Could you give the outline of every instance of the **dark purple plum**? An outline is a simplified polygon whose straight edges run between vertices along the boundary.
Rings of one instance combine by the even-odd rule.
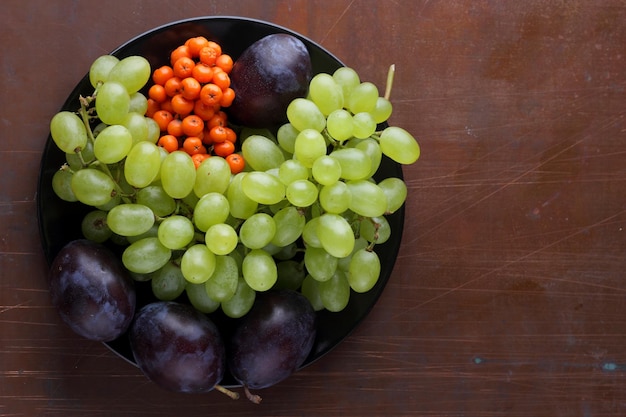
[[[135,313],[136,303],[136,295],[133,281],[117,256],[103,245],[84,239],[70,241],[61,249],[52,262],[49,273],[49,285],[52,302],[57,309],[63,321],[76,333],[90,340],[106,342],[116,339],[128,329]]]
[[[230,74],[231,86],[235,93],[235,98],[231,106],[226,110],[233,121],[237,124],[254,128],[270,128],[278,126],[286,122],[286,108],[293,99],[306,96],[312,75],[312,66],[309,53],[303,42],[294,36],[287,34],[273,34],[262,38],[247,48],[235,62]]]
[[[247,389],[260,389],[269,387],[287,378],[301,366],[311,351],[316,333],[316,315],[309,301],[301,293],[288,289],[260,292],[250,312],[242,318],[231,338],[228,350],[228,363],[233,377]]]
[[[129,333],[130,345],[137,364],[146,377],[164,389],[175,392],[198,393],[211,391],[222,380],[225,369],[225,351],[223,341],[216,325],[205,315],[188,305],[172,301],[158,301],[146,305],[138,311]]]

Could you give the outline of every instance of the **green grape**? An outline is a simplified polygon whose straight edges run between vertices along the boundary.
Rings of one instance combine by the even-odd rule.
[[[130,95],[122,84],[114,81],[106,81],[99,89],[96,97],[95,106],[98,117],[104,124],[111,125],[119,124],[123,122],[130,109]]]
[[[164,189],[159,185],[151,185],[138,190],[136,197],[136,203],[144,205],[150,208],[155,215],[159,217],[164,217],[173,213],[176,208],[176,201],[166,193]]]
[[[360,84],[353,88],[348,99],[346,108],[354,114],[362,112],[370,112],[375,108],[379,93],[377,88],[372,82],[361,82]]]
[[[356,148],[361,150],[365,152],[368,156],[370,160],[371,164],[370,172],[368,177],[372,177],[377,172],[382,160],[382,152],[379,145],[378,141],[372,138],[367,138],[359,141],[355,145]]]
[[[121,124],[128,129],[132,137],[133,145],[139,142],[148,140],[149,129],[147,119],[144,115],[130,110]]]
[[[303,229],[302,233],[302,237],[307,247],[321,248],[322,245],[317,234],[317,229],[319,222],[319,215],[318,217],[314,217],[307,221]]]
[[[124,164],[124,176],[127,182],[134,187],[141,188],[149,186],[159,175],[161,167],[161,152],[158,146],[150,142],[145,141],[141,141],[132,146],[128,154]]]
[[[98,206],[103,205],[109,202],[115,192],[115,184],[111,177],[99,170],[92,168],[86,168],[75,172],[72,176],[71,181],[71,189],[78,200],[84,204],[94,206]]]
[[[317,201],[318,195],[318,190],[316,185],[310,181],[304,179],[291,182],[286,189],[286,196],[288,201],[293,205],[297,207],[308,207]]]
[[[351,253],[355,243],[355,238],[354,233],[350,225],[346,219],[338,214],[324,213],[319,217],[319,221],[317,229],[317,234],[321,243],[323,248],[331,255],[337,258],[343,258]]]
[[[165,301],[172,301],[179,297],[185,290],[187,281],[183,277],[182,272],[179,266],[171,262],[167,262],[164,266],[154,273],[151,280],[151,288],[154,295],[157,299]]]
[[[280,166],[278,172],[278,177],[283,184],[287,186],[292,182],[298,180],[308,179],[310,174],[309,168],[305,167],[300,161],[293,159],[286,159]]]
[[[346,211],[350,206],[352,199],[351,193],[346,183],[339,181],[330,185],[326,185],[321,188],[319,195],[319,201],[321,206],[326,212],[331,213],[340,214]]]
[[[87,141],[86,145],[82,148],[80,152],[76,153],[72,152],[64,154],[66,157],[66,161],[72,170],[78,170],[83,168],[95,160],[95,156],[93,150],[93,141]]]
[[[89,72],[89,79],[91,84],[94,88],[97,87],[98,83],[104,83],[108,78],[108,76],[112,68],[119,62],[118,58],[112,55],[102,55],[95,59],[91,65]]]
[[[133,55],[121,59],[116,65],[112,67],[108,75],[107,81],[116,81],[123,85],[130,94],[137,92],[149,81],[151,74],[151,68],[147,59],[141,56]]]
[[[361,216],[370,217],[374,217],[381,216],[387,212],[387,197],[382,189],[378,185],[366,180],[362,180],[358,181],[351,181],[347,183],[352,198],[349,209]]]
[[[216,255],[228,255],[236,248],[238,241],[238,235],[232,226],[223,223],[213,225],[208,228],[205,234],[205,242],[208,249]]]
[[[320,132],[323,130],[326,124],[326,118],[314,102],[304,98],[296,98],[287,106],[287,117],[289,122],[296,129],[301,132],[307,129],[311,129]]]
[[[261,210],[268,213],[272,215],[275,214],[282,209],[286,207],[290,206],[290,204],[288,200],[284,199],[278,203],[271,205],[267,206]]]
[[[383,191],[387,198],[387,213],[393,213],[401,207],[405,202],[408,192],[406,184],[402,179],[394,177],[388,177],[379,182],[378,185]]]
[[[158,232],[159,226],[156,222],[152,227],[145,232],[138,235],[130,236],[123,236],[127,239],[128,243],[133,243],[147,237],[157,237],[158,239]],[[122,235],[114,234],[117,236],[121,236]]]
[[[256,293],[245,281],[243,277],[239,277],[237,289],[234,295],[227,301],[221,303],[222,310],[227,317],[234,318],[240,318],[249,312],[253,305],[256,298]]]
[[[277,273],[278,277],[273,289],[285,289],[298,290],[301,286],[306,274],[304,266],[301,262],[296,261],[292,259],[277,262]]]
[[[231,171],[227,161],[223,157],[217,156],[212,156],[209,158],[205,159],[197,169],[197,173],[193,189],[195,194],[199,197],[212,192],[223,193],[227,190],[231,179]]]
[[[354,137],[361,139],[368,138],[376,132],[377,125],[373,117],[370,113],[364,112],[360,112],[353,115],[353,133]]]
[[[174,215],[166,218],[161,222],[158,228],[158,237],[160,242],[166,247],[170,249],[181,249],[187,246],[194,239],[195,231],[193,223],[187,217],[179,215]]]
[[[399,127],[392,126],[386,128],[380,135],[379,141],[382,152],[391,159],[401,164],[411,164],[417,161],[420,155],[420,148],[418,143],[412,135],[407,131]]]
[[[349,189],[352,197],[349,209],[359,215],[367,217],[375,217],[384,215],[387,210],[387,198],[383,190],[376,184],[367,180],[359,180],[357,181],[351,181],[347,183]]]
[[[336,183],[341,177],[341,164],[337,159],[327,155],[323,155],[316,159],[311,169],[312,176],[320,185],[330,185]]]
[[[291,123],[286,123],[281,125],[277,132],[277,141],[280,147],[286,152],[290,154],[294,154],[294,148],[295,140],[299,132]]]
[[[242,154],[247,165],[249,165],[253,170],[260,171],[266,171],[272,168],[278,168],[285,160],[284,155],[277,143],[266,137],[259,135],[252,135],[243,140],[242,145]]]
[[[141,274],[146,274],[154,272],[163,267],[171,259],[171,251],[160,243],[157,237],[146,237],[131,244],[125,248],[122,254],[122,261],[124,265],[129,271]]]
[[[119,194],[115,193],[115,195],[106,203],[101,205],[93,206],[96,208],[100,210],[108,212],[109,211],[114,207],[122,203],[122,198]]]
[[[337,83],[337,84],[341,86],[344,98],[344,103],[347,103],[351,92],[355,88],[361,83],[360,79],[356,71],[349,67],[339,67],[332,75],[333,77]]]
[[[196,206],[200,199],[194,194],[196,193],[191,192],[184,197],[178,200],[179,203],[178,208],[183,209],[181,210],[186,211],[190,212],[194,210],[192,209]]]
[[[239,273],[236,260],[229,256],[216,256],[216,267],[211,277],[205,284],[206,290],[210,297],[215,300],[221,302],[228,301],[235,293],[238,285]]]
[[[392,103],[384,97],[378,97],[374,109],[371,110],[370,113],[373,117],[375,122],[378,124],[382,123],[388,120],[392,113],[393,109]]]
[[[351,254],[338,260],[338,269],[348,273],[350,262],[354,253],[361,249],[368,248],[369,243],[366,239],[360,236],[355,240],[355,245]]]
[[[241,130],[238,136],[238,140],[239,140],[243,143],[248,137],[256,135],[264,136],[264,137],[276,142],[276,137],[270,129],[262,127],[256,128],[244,126]]]
[[[305,217],[296,207],[288,206],[276,212],[273,217],[276,224],[276,232],[271,242],[273,244],[279,247],[284,247],[296,241],[301,235],[306,223]]]
[[[347,276],[350,287],[357,293],[363,293],[368,291],[373,288],[379,278],[381,269],[380,260],[376,252],[365,249],[360,249],[352,255]]]
[[[266,213],[256,213],[245,220],[242,224],[239,230],[239,237],[241,241],[247,248],[254,249],[261,249],[271,242],[276,232],[276,224],[272,216]]]
[[[244,257],[242,265],[242,272],[245,282],[254,290],[259,292],[268,290],[274,285],[277,280],[277,267],[275,261],[270,254],[262,249],[253,249]]]
[[[193,191],[196,178],[196,169],[190,155],[183,151],[174,151],[167,155],[161,164],[161,183],[164,190],[173,198],[183,198]]]
[[[318,281],[325,281],[331,278],[337,269],[338,259],[330,254],[323,248],[307,247],[304,254],[304,263],[309,274]]]
[[[76,202],[78,200],[71,188],[71,183],[73,175],[72,171],[68,169],[61,169],[56,171],[53,175],[51,183],[54,193],[60,198],[65,201],[72,202]]]
[[[363,150],[356,148],[341,148],[333,150],[330,154],[330,156],[338,161],[341,167],[341,178],[348,180],[361,180],[369,177],[372,163],[368,155]]]
[[[94,156],[100,161],[106,164],[113,164],[122,160],[128,153],[132,147],[133,141],[130,131],[125,127],[121,125],[112,125],[105,128],[97,137],[94,144]]]
[[[124,173],[124,163],[108,165],[110,176],[115,179],[118,187],[121,193],[125,196],[133,196],[137,190],[127,182]]]
[[[209,296],[207,292],[205,283],[196,284],[188,282],[186,282],[185,292],[192,306],[199,311],[206,314],[212,313],[216,311],[220,306],[220,302],[214,300]]]
[[[61,111],[53,116],[50,122],[50,133],[53,140],[57,147],[62,151],[66,153],[76,153],[77,150],[82,150],[86,145],[88,140],[86,127],[82,120],[74,113],[67,111]]]
[[[244,256],[248,249],[243,244],[239,243],[234,251],[229,254],[229,256],[233,258],[236,262],[238,270],[241,271],[241,268]]]
[[[327,146],[324,138],[321,133],[313,129],[305,129],[299,133],[296,139],[294,147],[294,157],[302,163],[306,168],[311,168],[316,159],[323,155],[326,155]]]
[[[280,180],[279,173],[279,168],[271,168],[267,170],[266,169],[265,173],[269,174]]]
[[[242,189],[242,179],[249,173],[245,172],[242,172],[237,174],[233,177],[226,194],[230,208],[230,213],[234,218],[245,219],[256,213],[258,207],[258,203],[247,196]]]
[[[152,143],[157,143],[159,138],[160,138],[160,128],[156,121],[153,118],[145,116],[146,122],[148,129],[148,133],[147,138],[146,140]]]
[[[109,239],[112,234],[112,232],[108,225],[106,220],[107,216],[107,212],[100,210],[92,210],[83,217],[81,224],[81,230],[84,237],[95,242],[102,243]]]
[[[327,131],[336,141],[342,142],[351,138],[354,132],[354,121],[351,113],[344,109],[337,109],[329,114],[327,118]]]
[[[92,130],[93,137],[96,138],[103,129],[109,126],[108,124],[101,122],[100,121]]]
[[[131,243],[127,237],[118,235],[118,234],[113,233],[110,238],[110,242],[120,247],[125,247],[127,246]],[[136,273],[135,271],[129,270],[132,273]],[[143,274],[145,273],[140,273]]]
[[[269,205],[278,203],[285,198],[285,185],[276,177],[266,172],[258,171],[253,171],[247,173],[243,178],[241,184],[241,188],[245,195],[254,201],[261,204]]]
[[[316,312],[324,309],[324,306],[320,296],[319,289],[319,281],[315,280],[312,276],[307,275],[302,282],[301,288],[301,292],[308,300]]]
[[[365,218],[361,221],[359,230],[360,236],[367,240],[369,242],[380,244],[385,243],[390,237],[391,233],[391,229],[387,219],[383,216],[378,216],[380,217]]]
[[[146,206],[134,203],[121,204],[113,208],[108,212],[107,223],[112,231],[117,234],[124,236],[134,236],[139,235],[147,231],[153,226],[155,219],[153,212]]]
[[[146,114],[148,107],[148,101],[146,97],[140,92],[136,92],[131,94],[130,95],[130,101],[129,112],[137,113],[142,115]]]
[[[273,244],[270,241],[270,243],[263,247],[262,249],[269,253],[270,255],[274,256],[282,250],[282,247],[277,246]]]
[[[328,115],[335,110],[343,108],[344,103],[343,92],[342,88],[330,74],[323,73],[319,73],[312,78],[309,85],[309,95],[311,99],[317,106],[324,115]]]
[[[293,259],[299,250],[297,242],[293,242],[283,247],[277,247],[278,250],[272,253],[272,256],[277,260],[286,260]]]
[[[205,232],[212,226],[216,224],[220,224],[226,222],[230,211],[230,206],[227,198],[222,194],[215,192],[211,192],[202,196],[195,205],[193,216],[193,222],[200,231]]]
[[[145,274],[141,274],[130,271],[128,271],[132,279],[137,282],[147,282],[151,280],[153,276],[153,275],[157,273],[157,271],[156,271],[152,273]]]
[[[186,250],[182,256],[180,265],[183,275],[188,282],[199,284],[200,283],[204,283],[209,280],[216,267],[216,257],[214,253],[210,251],[208,247],[204,244],[194,244]]]
[[[347,305],[350,298],[350,285],[345,273],[341,270],[337,270],[330,279],[323,282],[319,282],[318,286],[319,296],[322,303],[325,309],[332,312],[341,312]]]

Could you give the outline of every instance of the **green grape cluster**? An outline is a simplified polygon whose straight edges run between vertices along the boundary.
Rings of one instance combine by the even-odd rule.
[[[341,311],[348,304],[351,291],[359,293],[366,292],[373,288],[380,276],[381,262],[373,246],[388,241],[392,232],[385,216],[396,211],[404,204],[408,189],[402,179],[393,177],[377,182],[373,178],[381,163],[383,155],[401,164],[412,164],[419,158],[420,148],[414,137],[402,128],[391,126],[378,130],[380,125],[387,122],[393,112],[388,89],[384,96],[373,83],[362,81],[354,69],[342,66],[332,74],[319,73],[310,81],[308,97],[294,99],[287,109],[288,122],[278,129],[275,142],[286,157],[273,168],[278,171],[277,176],[284,187],[284,205],[297,209],[302,218],[297,233],[302,238],[304,268],[298,270],[302,280],[296,284],[317,310]],[[394,68],[390,67],[388,83],[392,82]],[[289,264],[293,275],[297,265]]]
[[[390,239],[391,230],[385,216],[398,210],[405,203],[407,187],[401,178],[373,179],[384,155],[401,164],[411,164],[419,158],[419,146],[411,134],[398,127],[387,127],[380,132],[377,128],[391,116],[391,102],[370,82],[361,82],[355,70],[344,67],[331,74],[318,74],[310,81],[309,96],[295,99],[287,109],[288,122],[275,132],[256,130],[242,137],[241,153],[246,161],[246,170],[233,175],[225,158],[213,155],[196,168],[190,156],[181,150],[168,153],[156,144],[160,132],[153,120],[145,116],[147,101],[140,91],[152,73],[148,61],[141,57],[116,58],[108,55],[96,59],[88,73],[95,94],[82,98],[79,112],[62,111],[51,119],[51,136],[58,147],[65,152],[67,162],[52,178],[52,188],[62,200],[80,202],[93,208],[81,222],[84,236],[98,242],[110,241],[123,246],[122,262],[137,281],[150,281],[154,295],[161,300],[173,300],[185,293],[195,308],[208,314],[220,308],[231,318],[243,317],[252,306],[256,293],[277,287],[299,289],[317,310],[341,311],[348,304],[351,292],[368,292],[379,279],[381,264],[374,246]]]

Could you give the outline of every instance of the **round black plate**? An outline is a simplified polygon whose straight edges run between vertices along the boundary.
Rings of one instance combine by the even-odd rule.
[[[118,47],[111,54],[121,58],[132,55],[141,55],[148,59],[153,69],[167,63],[170,51],[190,37],[202,35],[221,44],[224,51],[235,59],[251,44],[267,35],[275,33],[289,33],[299,38],[306,44],[311,57],[314,73],[324,72],[331,73],[343,65],[338,59],[320,46],[308,39],[283,27],[257,20],[235,17],[202,17],[170,23],[147,32]],[[393,236],[384,244],[377,245],[376,250],[381,259],[381,276],[376,286],[365,294],[352,293],[349,304],[342,312],[334,313],[323,311],[318,313],[318,332],[314,347],[304,366],[318,359],[340,343],[365,318],[377,301],[391,275],[401,242],[404,219],[404,207],[388,217]],[[61,248],[70,241],[81,237],[80,220],[91,209],[81,204],[64,202],[55,195],[51,187],[51,180],[54,173],[65,161],[65,155],[55,145],[49,135],[46,142],[42,158],[37,197],[38,219],[43,249],[49,264]],[[61,110],[77,111],[79,96],[92,94],[92,88],[86,74],[68,97]],[[105,344],[121,357],[135,364],[126,334],[118,339]],[[401,166],[385,157],[375,178],[397,177],[403,179]],[[150,287],[137,283],[139,307],[153,300]],[[223,381],[223,385],[230,386],[238,385],[228,372]],[[216,316],[216,321],[227,328],[229,320]]]

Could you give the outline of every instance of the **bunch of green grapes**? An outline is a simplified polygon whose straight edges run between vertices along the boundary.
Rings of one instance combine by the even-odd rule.
[[[419,158],[420,148],[414,137],[404,129],[392,126],[377,130],[392,115],[392,105],[388,98],[394,69],[392,65],[389,75],[387,92],[383,96],[373,83],[361,81],[356,71],[348,67],[339,68],[333,74],[319,73],[310,81],[308,97],[295,99],[287,109],[288,123],[279,128],[276,137],[279,151],[273,150],[276,160],[273,167],[268,166],[268,153],[244,152],[244,156],[250,165],[263,163],[266,171],[278,179],[280,186],[275,187],[276,200],[287,206],[284,210],[296,210],[301,214],[297,221],[291,221],[292,237],[302,237],[304,256],[304,277],[301,283],[301,290],[318,310],[324,308],[333,311],[340,311],[348,304],[351,290],[358,293],[366,292],[373,288],[380,276],[381,263],[373,246],[387,241],[392,232],[385,216],[396,211],[404,204],[408,192],[403,179],[391,177],[377,183],[373,178],[384,155],[401,164],[412,164]],[[283,162],[280,158],[280,153],[287,155]],[[269,149],[272,142],[264,141]],[[252,188],[260,189],[255,183]]]
[[[195,308],[208,314],[220,308],[231,318],[241,317],[249,311],[257,293],[277,286],[301,290],[317,310],[341,311],[349,303],[350,291],[367,292],[378,282],[381,267],[374,245],[388,241],[391,231],[385,216],[403,206],[407,193],[406,185],[400,178],[387,178],[377,183],[373,179],[384,154],[400,164],[411,164],[419,158],[419,145],[407,131],[393,126],[377,132],[377,127],[391,116],[391,104],[372,83],[361,82],[355,70],[340,67],[334,74],[318,74],[311,80],[309,97],[295,99],[287,109],[288,122],[274,134],[265,131],[242,134],[242,154],[246,162],[246,171],[233,175],[224,157],[211,156],[196,168],[190,156],[182,151],[168,152],[156,145],[160,128],[145,114],[148,102],[139,90],[150,80],[150,66],[146,59],[136,56],[120,59],[107,55],[95,60],[88,75],[95,90],[92,96],[82,98],[79,112],[62,111],[51,119],[51,136],[58,147],[66,153],[67,163],[53,176],[52,187],[61,200],[76,201],[94,208],[81,220],[84,237],[99,242],[110,241],[123,246],[122,262],[136,280],[149,281],[157,299],[173,300],[185,293]]]

